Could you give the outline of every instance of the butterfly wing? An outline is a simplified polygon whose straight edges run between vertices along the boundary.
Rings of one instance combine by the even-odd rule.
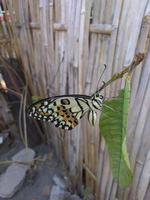
[[[71,95],[69,96],[62,96],[54,97],[46,99],[43,99],[33,104],[29,107],[28,112],[29,116],[30,116],[38,120],[53,122],[55,126],[63,129],[70,130],[77,126],[79,119],[89,110],[89,106],[90,96],[82,95]]]

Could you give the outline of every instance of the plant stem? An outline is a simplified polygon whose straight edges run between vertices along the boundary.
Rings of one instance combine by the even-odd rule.
[[[97,91],[98,92],[99,92],[109,85],[110,84],[118,79],[122,78],[126,73],[131,74],[133,70],[134,70],[137,65],[139,65],[140,62],[142,62],[145,56],[145,54],[143,53],[140,53],[136,54],[132,62],[129,66],[125,68],[119,73],[114,74],[110,80],[109,80],[100,87]]]

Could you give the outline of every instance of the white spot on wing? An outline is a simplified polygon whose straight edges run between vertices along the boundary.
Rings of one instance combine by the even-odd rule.
[[[32,113],[35,113],[35,107],[32,107]]]
[[[44,108],[43,111],[45,114],[47,112],[47,108]]]
[[[58,122],[56,121],[54,121],[54,123],[56,126]]]
[[[49,103],[48,108],[51,108],[53,106],[50,104]]]
[[[56,117],[57,117],[57,113],[54,113],[53,116]]]
[[[48,105],[48,101],[44,101],[44,104],[45,106]]]
[[[67,130],[70,128],[67,126],[65,126],[64,129]]]
[[[52,110],[48,110],[48,113],[51,114],[52,112]]]

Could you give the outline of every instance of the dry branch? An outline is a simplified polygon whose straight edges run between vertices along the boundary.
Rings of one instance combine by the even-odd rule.
[[[102,85],[97,91],[97,92],[100,91],[109,85],[116,80],[121,78],[125,75],[123,74],[130,73],[134,70],[137,65],[139,65],[140,62],[142,62],[145,56],[145,54],[143,53],[139,53],[137,54],[136,54],[132,62],[129,66],[125,68],[120,72],[113,75],[111,79]]]

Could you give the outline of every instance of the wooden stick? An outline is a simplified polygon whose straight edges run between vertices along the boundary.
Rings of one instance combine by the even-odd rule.
[[[95,175],[94,175],[92,171],[91,173],[91,170],[84,164],[83,163],[83,167],[90,176],[90,178],[91,176],[93,180],[96,181],[97,181],[97,179]]]

